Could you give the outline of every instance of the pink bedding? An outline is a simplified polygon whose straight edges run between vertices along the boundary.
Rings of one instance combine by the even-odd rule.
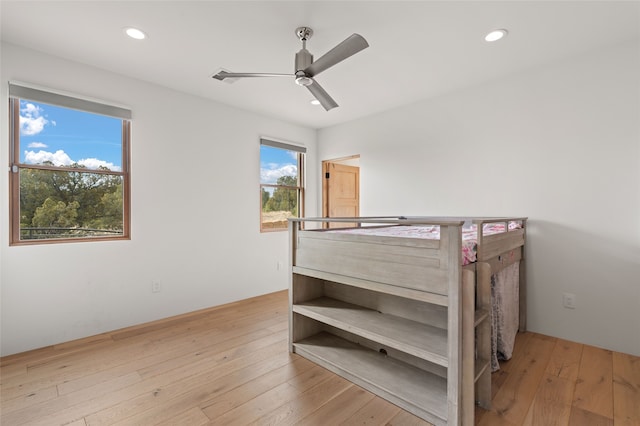
[[[335,229],[326,232],[336,232],[373,235],[378,236],[413,238],[436,239],[440,239],[440,227],[436,225],[426,226],[413,225],[409,226],[405,225],[395,225],[386,227],[364,227],[344,229]],[[465,265],[475,262],[477,253],[477,226],[474,224],[470,225],[465,225],[462,229],[462,264]],[[483,235],[489,235],[504,232],[505,228],[504,223],[492,223],[483,225]],[[509,222],[509,230],[520,228],[521,224],[518,222]]]

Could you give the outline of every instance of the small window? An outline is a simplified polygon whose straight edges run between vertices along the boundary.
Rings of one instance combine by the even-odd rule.
[[[298,146],[269,140],[261,139],[260,156],[260,166],[261,228],[262,232],[288,229],[288,217],[299,217],[303,216],[304,200],[303,165],[306,148]]]
[[[18,85],[11,83],[9,87],[11,151],[10,177],[11,193],[10,203],[11,245],[129,238],[129,159],[130,111],[120,108]]]

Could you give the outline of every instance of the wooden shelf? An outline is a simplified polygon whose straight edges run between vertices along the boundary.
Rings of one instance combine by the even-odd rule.
[[[293,344],[295,352],[342,376],[364,388],[382,396],[386,399],[426,420],[436,424],[445,424],[447,417],[447,384],[446,379],[425,371],[325,332],[322,332]]]
[[[322,297],[300,304],[293,305],[293,312],[297,313],[346,331],[380,343],[383,346],[387,346],[426,360],[445,367],[448,367],[447,348],[447,330],[438,328],[399,317],[382,313],[356,305],[326,297]]]

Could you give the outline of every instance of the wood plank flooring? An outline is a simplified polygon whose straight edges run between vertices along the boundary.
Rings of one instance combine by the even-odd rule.
[[[206,310],[3,358],[0,365],[0,424],[8,426],[27,425],[186,425],[370,425],[419,426],[427,423],[295,354],[289,354],[287,347],[287,292],[279,292]],[[476,425],[640,425],[640,358],[532,333],[520,333],[517,338],[513,360],[501,364],[501,370],[492,375],[492,411],[476,408]]]

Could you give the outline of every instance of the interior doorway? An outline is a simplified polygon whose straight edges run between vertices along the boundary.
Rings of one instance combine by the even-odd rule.
[[[360,156],[356,155],[348,157],[322,161],[322,168],[323,194],[322,198],[323,212],[323,217],[359,217],[359,210]],[[337,223],[331,223],[328,227],[336,227],[353,226],[353,224]]]

